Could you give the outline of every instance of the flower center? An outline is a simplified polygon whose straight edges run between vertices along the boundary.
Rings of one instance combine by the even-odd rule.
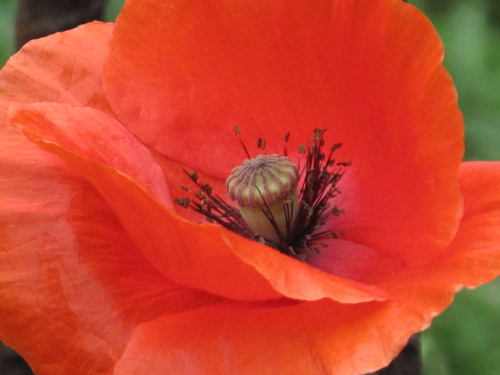
[[[332,154],[341,144],[332,145],[328,153],[324,152],[324,130],[315,130],[314,140],[309,147],[299,146],[299,160],[305,164],[301,167],[294,164],[287,156],[271,155],[261,155],[245,160],[242,165],[235,168],[225,183],[230,197],[238,203],[239,210],[227,203],[218,196],[213,194],[211,187],[200,182],[196,173],[187,173],[190,178],[199,188],[194,194],[194,198],[175,199],[174,202],[184,207],[193,209],[206,217],[209,222],[215,222],[247,238],[258,241],[305,262],[322,246],[326,246],[322,241],[336,237],[345,233],[322,228],[327,224],[328,228],[334,227],[332,221],[343,212],[332,202],[340,192],[337,185],[350,162],[336,162]],[[261,138],[258,145],[265,150],[265,141]],[[286,145],[289,134],[285,138],[285,155],[287,154]]]
[[[231,199],[236,200],[243,218],[257,235],[261,236],[279,246],[286,246],[288,242],[288,236],[292,228],[297,215],[299,206],[297,186],[299,177],[298,167],[287,156],[271,155],[259,155],[254,159],[246,159],[241,166],[234,168],[226,183],[227,189]]]

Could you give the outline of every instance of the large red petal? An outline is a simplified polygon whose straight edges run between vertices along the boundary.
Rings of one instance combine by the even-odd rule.
[[[100,111],[87,107],[74,107],[68,104],[50,103],[20,104],[11,103],[11,122],[20,127],[29,138],[39,139],[43,138],[59,144],[66,148],[112,167],[133,179],[146,188],[163,204],[169,207],[173,206],[161,168],[157,165],[147,149],[117,121]]]
[[[418,314],[393,303],[370,303],[354,305],[341,305],[328,300],[292,305],[281,304],[270,305],[224,303],[186,313],[161,318],[138,327],[124,355],[116,367],[115,375],[136,375],[150,373],[203,375],[208,374],[269,375],[273,374],[336,375],[364,374],[385,366],[398,352],[411,334],[427,326],[427,322]]]
[[[406,273],[407,269],[404,264],[398,258],[392,258],[369,247],[342,239],[334,240],[321,240],[327,247],[322,247],[320,252],[313,254],[310,263],[312,266],[331,274],[344,278],[355,280],[367,284],[375,285],[393,277],[396,274]]]
[[[459,176],[461,190],[464,195],[464,214],[457,235],[445,252],[431,264],[425,267],[409,270],[379,285],[391,294],[392,298],[409,305],[427,316],[432,317],[438,314],[451,303],[454,294],[464,286],[474,287],[492,280],[500,274],[500,162],[468,162],[461,165]]]
[[[464,285],[468,287],[474,287],[493,280],[500,274],[500,162],[467,162],[462,164],[459,173],[459,179],[461,190],[464,196],[464,214],[456,237],[441,259],[436,260],[436,267],[441,269],[440,275],[454,281],[455,285]]]
[[[217,295],[240,300],[263,300],[279,298],[285,296],[298,299],[314,300],[327,297],[346,302],[352,303],[386,298],[380,290],[316,270],[305,264],[281,254],[266,246],[243,238],[216,225],[194,223],[181,218],[145,189],[144,182],[151,180],[143,176],[155,176],[155,163],[143,154],[146,150],[124,134],[116,121],[102,113],[88,108],[72,108],[66,105],[39,103],[41,104],[13,106],[11,121],[20,127],[30,139],[65,159],[84,177],[91,181],[117,214],[128,232],[150,262],[168,278],[182,285],[207,291]],[[105,152],[95,150],[96,140],[105,135],[117,142],[109,142]],[[152,165],[143,164],[142,160],[148,160]],[[109,128],[103,134],[101,130],[105,127]],[[125,136],[125,141],[118,141]]]
[[[63,160],[46,152],[27,140],[7,125],[3,130],[0,146],[0,229],[0,336],[4,342],[19,350],[38,374],[66,374],[71,373],[110,374],[116,361],[121,355],[129,337],[137,324],[164,314],[187,310],[220,300],[204,292],[180,287],[164,277],[149,264],[123,228],[113,212],[91,185],[74,176]],[[99,116],[91,116],[92,110],[77,108],[98,125]],[[65,105],[41,104],[34,107],[41,109],[56,107],[69,108]],[[127,143],[115,136],[115,147]],[[107,157],[106,152],[91,150],[99,157]],[[129,167],[118,158],[113,158],[118,165]],[[92,144],[94,140],[88,133],[85,139]],[[76,142],[74,147],[87,145]],[[107,152],[114,151],[109,146]],[[79,133],[75,132],[77,142]],[[144,169],[143,176],[148,175]]]
[[[2,192],[0,222],[2,226],[0,256],[0,336],[4,342],[19,350],[37,374],[111,374],[114,364],[120,357],[131,334],[138,324],[165,314],[186,310],[212,303],[218,299],[199,291],[181,288],[159,274],[143,257],[108,206],[88,184],[77,181],[59,170],[55,176],[45,174],[47,180],[36,178],[36,187],[26,183],[18,185],[16,179],[12,183],[12,188]],[[32,174],[31,179],[39,176]]]
[[[462,210],[456,175],[463,152],[463,125],[451,79],[441,65],[443,54],[441,42],[429,21],[414,7],[395,0],[250,1],[128,1],[117,22],[112,43],[114,53],[106,62],[104,76],[105,92],[118,118],[144,142],[178,163],[222,180],[246,157],[231,129],[237,124],[252,145],[259,136],[267,139],[269,152],[281,151],[283,136],[291,130],[290,149],[294,151],[299,143],[306,143],[314,128],[329,128],[325,138],[329,144],[344,142],[343,148],[337,152],[339,158],[353,162],[340,185],[343,193],[337,202],[347,212],[331,225],[346,232],[346,238],[401,260],[412,266],[428,263],[444,249],[455,235]]]
[[[273,287],[288,297],[301,300],[316,300],[324,298],[331,298],[342,303],[357,303],[372,300],[384,300],[389,296],[380,289],[361,283],[365,281],[354,277],[347,279],[340,273],[333,272],[329,269],[314,268],[309,265],[253,241],[250,241],[239,236],[225,235],[226,241],[231,247],[232,251],[246,263],[251,265],[268,280]]]
[[[74,191],[82,189],[61,175],[64,163],[58,158],[41,151],[39,147],[30,142],[7,122],[7,109],[12,100],[31,102],[43,100],[58,100],[80,105],[84,103],[103,103],[100,81],[102,61],[107,54],[111,25],[94,23],[63,34],[58,34],[29,43],[17,54],[10,59],[0,73],[0,279],[2,292],[0,296],[0,333],[2,340],[20,350],[39,374],[60,374],[73,373],[79,368],[97,373],[108,373],[123,347],[129,331],[117,322],[104,320],[104,324],[95,321],[96,313],[108,315],[111,311],[97,283],[86,268],[78,268],[78,257],[72,250],[74,237],[64,217]],[[94,300],[85,314],[76,306],[87,298]],[[89,51],[82,57],[81,50]],[[82,313],[81,321],[76,313]]]
[[[76,106],[89,105],[104,111],[110,110],[101,90],[101,65],[109,49],[108,42],[113,25],[92,23],[73,30],[28,43],[21,52],[12,57],[0,73],[0,242],[0,337],[24,356],[37,374],[111,374],[116,360],[120,357],[133,330],[139,323],[165,314],[197,307],[214,301],[214,297],[199,291],[188,290],[173,284],[152,268],[143,257],[108,206],[89,184],[75,177],[60,158],[46,152],[31,142],[7,121],[7,109],[12,100],[24,102],[55,101],[70,103]]]
[[[2,292],[0,296],[0,335],[5,343],[12,346],[22,354],[37,374],[58,375],[83,372],[93,374],[110,374],[114,365],[124,349],[133,327],[124,325],[111,301],[92,271],[81,262],[81,245],[73,232],[67,216],[71,206],[71,198],[83,187],[73,186],[58,174],[52,183],[42,180],[37,183],[37,188],[24,184],[8,191],[12,196],[3,196],[1,200],[1,214],[0,283]],[[93,248],[98,251],[109,246],[106,237],[113,237],[116,232],[115,222],[103,226],[97,225],[99,220],[84,223],[87,230],[96,234],[95,241],[101,243]],[[116,247],[124,244],[118,242],[106,250],[117,251]]]
[[[22,48],[20,52],[11,57],[0,73],[0,128],[7,124],[7,111],[11,101],[31,103],[46,101],[51,102],[68,103],[75,106],[90,106],[105,111],[111,111],[102,91],[101,78],[103,61],[108,56],[109,46],[109,40],[113,28],[112,24],[93,22],[63,33],[57,33],[48,37],[29,42]]]

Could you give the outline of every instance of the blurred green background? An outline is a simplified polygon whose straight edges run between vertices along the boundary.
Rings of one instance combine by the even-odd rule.
[[[466,160],[500,160],[500,0],[411,0],[409,1],[423,11],[433,22],[443,40],[446,52],[445,65],[454,79],[459,95],[459,103],[464,115],[466,126]],[[452,306],[434,320],[432,327],[423,334],[424,375],[500,375],[500,280],[494,282],[472,291],[464,290],[458,294]],[[0,0],[0,67],[14,52],[14,29],[16,0]],[[106,13],[109,20],[113,20],[120,11],[123,0],[112,0],[108,6]]]

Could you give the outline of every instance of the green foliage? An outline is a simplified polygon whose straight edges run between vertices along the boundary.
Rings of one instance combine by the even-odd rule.
[[[499,298],[500,278],[495,281],[474,290],[465,290],[459,293],[450,308],[435,319],[431,328],[423,334],[422,340],[423,346],[425,375],[498,375],[500,367],[500,334],[500,302]]]
[[[106,11],[106,19],[111,21],[112,20],[116,19],[122,8],[124,1],[125,0],[108,0],[108,3]]]
[[[14,18],[15,5],[15,1],[11,0],[0,0],[0,68],[4,65],[7,59],[13,54],[15,50],[14,43],[15,37],[14,32],[15,16]]]
[[[466,126],[466,160],[500,160],[500,47],[500,0],[410,0],[410,2],[422,10],[433,22],[442,37],[446,49],[445,65],[454,79],[459,95],[459,103],[464,115]],[[425,368],[424,375],[498,375],[500,367],[500,303],[500,279],[473,291],[466,290],[459,293],[451,307],[435,319],[431,328],[424,333],[422,338]],[[15,0],[0,0],[0,67],[14,51]],[[123,0],[112,0],[108,6],[106,13],[108,20],[113,20],[120,11]]]

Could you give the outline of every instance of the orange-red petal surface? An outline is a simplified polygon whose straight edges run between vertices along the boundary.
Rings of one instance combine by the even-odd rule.
[[[409,305],[415,309],[425,313],[430,317],[437,315],[451,302],[455,293],[464,286],[474,287],[492,280],[500,274],[500,162],[467,162],[462,165],[458,174],[461,190],[464,196],[464,214],[457,235],[444,254],[431,264],[425,267],[409,270],[379,285],[383,289],[389,292],[393,299]]]
[[[91,185],[73,175],[63,160],[50,154],[31,142],[7,121],[7,108],[11,99],[27,102],[50,100],[70,103],[76,106],[92,105],[101,110],[108,108],[100,87],[100,68],[107,53],[107,44],[112,25],[93,23],[63,34],[59,34],[28,44],[21,53],[12,58],[0,74],[0,120],[0,314],[0,337],[5,343],[13,346],[25,357],[37,375],[78,374],[111,374],[134,328],[140,323],[167,313],[182,311],[212,303],[218,299],[203,292],[183,288],[173,284],[153,268],[144,258],[113,213]],[[78,134],[98,147],[98,140],[89,138],[84,129],[79,129],[71,141],[78,141]],[[94,150],[95,154],[106,157],[106,150]],[[102,130],[103,134],[113,133],[111,129]]]
[[[116,26],[94,23],[30,43],[8,62],[0,77],[0,338],[20,351],[38,375],[89,374],[312,374],[363,374],[387,365],[412,334],[425,328],[451,301],[457,289],[490,281],[500,273],[500,163],[467,163],[459,167],[463,151],[463,129],[452,81],[441,65],[443,48],[430,23],[415,8],[398,0],[239,1],[229,0],[129,0]],[[172,207],[170,191],[180,192],[182,166],[197,170],[220,189],[230,170],[246,157],[231,129],[238,124],[248,144],[263,136],[268,142],[268,152],[281,152],[283,135],[291,131],[289,150],[294,160],[298,143],[306,144],[314,128],[327,128],[326,143],[344,142],[336,160],[352,162],[341,181],[342,194],[335,202],[346,212],[326,226],[346,232],[344,239],[324,241],[327,247],[305,264],[215,225],[199,224],[180,217]]]
[[[475,287],[481,284],[491,281],[500,274],[500,176],[500,162],[467,162],[462,164],[458,176],[462,193],[464,197],[464,214],[456,237],[452,242],[443,257],[435,262],[433,273],[438,275],[443,280],[452,280],[459,286]]]
[[[329,375],[366,374],[386,365],[389,361],[406,342],[411,333],[424,328],[427,323],[416,313],[402,306],[390,302],[343,305],[327,300],[294,305],[264,304],[240,304],[228,303],[215,305],[194,311],[161,318],[139,326],[130,342],[124,355],[116,367],[115,375],[140,375],[147,373],[204,375],[208,374],[269,375],[273,374],[288,375]]]
[[[5,343],[13,345],[28,361],[38,375],[78,373],[93,374],[110,374],[136,325],[164,314],[185,310],[215,302],[218,299],[199,291],[179,287],[163,277],[144,259],[113,213],[91,186],[79,183],[59,173],[56,184],[39,183],[38,193],[44,196],[24,202],[17,201],[15,206],[7,199],[2,199],[2,242],[0,258],[0,278],[2,289],[0,300],[0,335]],[[18,186],[17,197],[27,192]]]
[[[0,73],[0,278],[1,282],[0,305],[0,336],[5,343],[14,345],[24,355],[39,374],[66,374],[81,370],[97,374],[108,373],[124,344],[128,332],[113,321],[96,322],[97,313],[112,317],[110,307],[98,285],[85,267],[79,268],[78,258],[71,248],[75,245],[73,234],[64,219],[74,192],[82,189],[80,184],[64,176],[64,163],[57,158],[40,151],[39,147],[30,142],[7,122],[7,110],[11,100],[34,102],[42,100],[57,100],[79,105],[98,101],[103,96],[100,88],[101,64],[107,53],[109,38],[112,26],[97,23],[25,45],[21,53],[11,58]],[[90,300],[86,313],[82,314],[82,306]],[[74,48],[88,51],[84,57]]]
[[[464,197],[464,213],[457,236],[447,250],[448,259],[443,263],[449,275],[454,274],[463,285],[473,287],[491,281],[500,274],[500,211],[500,162],[467,162],[462,164],[458,176],[462,193]]]
[[[60,33],[26,44],[19,53],[10,58],[0,73],[0,128],[7,124],[7,111],[11,101],[32,103],[45,101],[52,102],[66,103],[76,106],[90,106],[103,111],[109,111],[109,107],[102,91],[101,78],[103,61],[107,57],[109,48],[109,40],[113,28],[112,24],[94,22],[64,33]]]
[[[100,111],[87,107],[74,107],[68,104],[50,103],[21,104],[12,103],[10,109],[12,114],[11,122],[20,128],[30,139],[44,139],[58,144],[77,153],[110,166],[133,179],[142,186],[146,188],[164,205],[169,207],[173,206],[161,168],[156,163],[147,149],[117,121]]]
[[[407,271],[407,267],[400,259],[392,258],[369,247],[346,240],[342,239],[326,240],[321,242],[329,247],[322,248],[320,253],[314,254],[309,263],[314,267],[328,273],[333,274],[339,277],[355,280],[359,282],[371,285],[376,285],[396,275]]]
[[[87,108],[71,108],[66,105],[42,103],[33,105],[20,105],[13,107],[11,121],[22,129],[28,138],[67,160],[81,176],[91,181],[117,214],[128,232],[150,262],[168,278],[184,286],[204,290],[217,295],[240,300],[262,300],[279,298],[283,296],[300,299],[314,300],[326,297],[349,303],[386,298],[382,291],[355,282],[324,273],[255,242],[247,240],[216,225],[192,223],[181,218],[144,189],[138,181],[145,178],[127,175],[116,168],[123,166],[131,172],[149,174],[140,168],[142,158],[134,155],[141,148],[132,149],[123,142],[110,142],[108,149],[103,155],[92,148],[98,135],[105,137],[111,130],[100,134],[99,129],[104,126],[115,127],[115,132],[119,131],[119,125],[105,115]],[[87,136],[82,137],[77,129],[85,126]],[[118,154],[121,148],[122,160],[108,156]],[[94,125],[85,125],[87,121],[92,121]]]
[[[106,62],[103,77],[105,93],[118,118],[143,141],[179,164],[222,180],[246,157],[233,133],[233,127],[238,125],[253,155],[257,152],[254,143],[260,137],[266,138],[269,152],[281,152],[284,134],[291,132],[289,149],[295,151],[299,143],[307,144],[315,128],[329,128],[324,138],[329,144],[341,142],[345,145],[337,152],[339,159],[353,162],[339,185],[343,192],[336,202],[346,212],[331,225],[346,232],[346,239],[369,247],[412,266],[428,263],[444,249],[455,235],[462,210],[460,192],[455,178],[463,152],[463,127],[452,82],[441,64],[443,53],[441,42],[427,19],[414,7],[397,0],[363,1],[326,0],[310,2],[296,1],[144,1],[130,0],[118,19],[112,42],[114,52]]]

